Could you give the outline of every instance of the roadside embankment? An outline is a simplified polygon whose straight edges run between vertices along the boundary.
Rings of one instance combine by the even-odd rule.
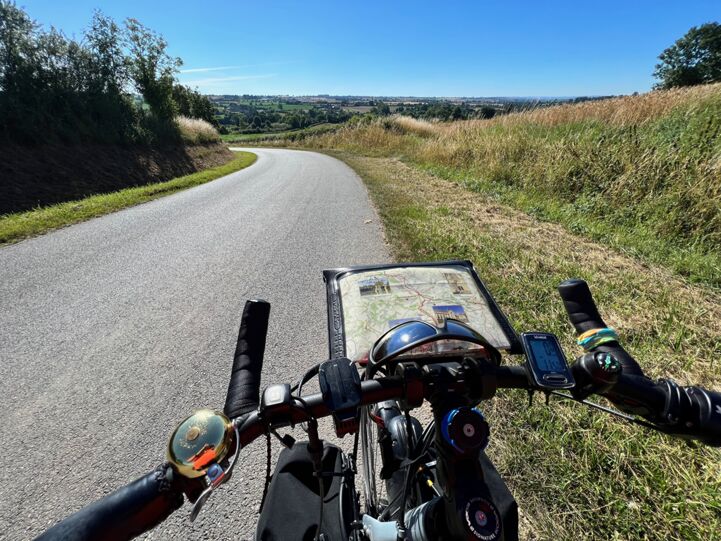
[[[146,173],[159,175],[162,171],[164,177],[170,171],[182,171],[186,168],[192,169],[202,167],[203,170],[162,182],[147,183],[148,176],[137,178],[146,180],[142,184],[122,189],[22,212],[0,216],[0,245],[14,242],[68,225],[106,214],[214,180],[249,166],[255,162],[258,156],[249,152],[230,152],[227,148],[218,145],[211,147],[192,147],[184,149],[194,156],[186,157],[187,163],[173,166],[168,155],[162,155],[162,165],[146,154],[139,158],[139,164],[145,163]],[[109,182],[108,189],[112,189],[113,183]],[[161,168],[163,164],[169,165],[166,169]],[[128,157],[121,153],[116,157]]]
[[[471,259],[517,331],[543,330],[557,334],[570,360],[581,353],[555,286],[573,276],[588,280],[605,321],[617,329],[622,340],[651,378],[669,377],[685,384],[697,384],[719,390],[721,385],[718,363],[721,353],[721,294],[703,286],[690,284],[662,266],[647,265],[556,224],[541,221],[458,183],[411,167],[397,159],[333,153],[354,168],[363,179],[385,225],[387,238],[397,261]],[[709,447],[693,446],[568,401],[552,398],[548,407],[540,395],[530,404],[524,392],[509,390],[480,405],[491,423],[492,437],[487,452],[512,489],[522,513],[522,539],[570,541],[582,540],[716,540],[721,532],[721,451]]]
[[[131,187],[157,183],[225,164],[233,158],[233,154],[223,145],[215,143],[202,145],[181,145],[157,148],[145,147],[98,145],[74,145],[70,146],[57,144],[34,146],[5,145],[0,148],[0,214],[18,212]]]

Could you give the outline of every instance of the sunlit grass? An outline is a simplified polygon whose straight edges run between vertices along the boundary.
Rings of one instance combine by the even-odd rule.
[[[175,119],[182,139],[186,144],[207,144],[220,142],[220,136],[217,130],[209,123],[200,119],[180,116]]]
[[[363,158],[344,153],[340,156],[362,176],[383,220],[388,239],[398,261],[471,259],[517,331],[544,330],[557,333],[569,357],[581,354],[555,287],[564,279],[577,276],[588,280],[605,320],[618,329],[623,341],[651,378],[671,377],[681,382],[721,389],[721,295],[704,287],[690,285],[663,267],[646,265],[556,225],[540,221],[452,181],[445,180],[388,158]],[[492,437],[488,451],[519,502],[523,527],[521,538],[566,541],[589,540],[712,540],[721,537],[721,451],[704,446],[695,447],[574,404],[553,399],[547,408],[541,395],[529,406],[525,392],[508,391],[481,405],[491,424]]]

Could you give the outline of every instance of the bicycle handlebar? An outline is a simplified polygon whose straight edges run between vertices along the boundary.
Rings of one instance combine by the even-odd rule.
[[[558,286],[558,290],[569,318],[576,331],[579,335],[586,331],[593,329],[598,329],[607,327],[598,310],[588,285],[584,280],[576,279],[571,279],[563,282]],[[613,341],[596,347],[593,351],[609,352],[621,363],[624,375],[645,377],[639,364],[625,349],[619,342]]]
[[[81,541],[102,540],[117,541],[131,539],[150,530],[162,522],[183,504],[183,492],[174,481],[174,473],[169,464],[158,466],[154,471],[119,489],[68,517],[39,536],[35,541]]]
[[[642,415],[656,424],[658,429],[671,434],[699,439],[709,445],[721,446],[721,394],[696,387],[682,388],[670,380],[653,381],[646,377],[637,362],[618,342],[614,340],[593,349],[614,355],[622,364],[622,373],[610,390],[601,393],[624,411]],[[173,478],[173,471],[167,464],[144,477],[85,508],[51,528],[38,538],[43,541],[70,539],[86,541],[97,539],[130,539],[153,528],[182,505],[184,492],[189,488],[181,481]],[[258,408],[260,372],[267,328],[269,305],[263,301],[249,301],[245,308],[225,407],[225,411],[238,428],[239,444],[243,448],[271,429],[329,416],[333,413],[319,394],[293,398],[294,407],[260,412]],[[471,398],[477,400],[492,398],[498,388],[534,389],[525,368],[519,365],[498,366],[484,361],[458,359],[452,371],[458,375],[441,392],[465,392]],[[399,375],[361,382],[361,405],[368,405],[392,399],[417,401],[420,382],[423,398],[440,391],[432,380],[433,365],[426,365],[422,370],[421,380],[410,381]],[[606,326],[597,309],[587,284],[581,280],[568,280],[558,287],[570,319],[578,333]]]
[[[229,382],[224,409],[224,413],[231,418],[237,417],[258,408],[259,399],[260,383],[270,310],[270,304],[263,300],[248,300],[245,305],[242,316],[235,352],[233,365]]]
[[[622,373],[617,382],[607,390],[599,393],[625,412],[642,416],[654,424],[661,431],[677,436],[698,439],[709,445],[721,447],[721,393],[709,391],[698,387],[682,387],[671,380],[663,379],[655,382],[645,376],[640,366],[618,341],[611,341],[592,348],[592,352],[604,352],[613,355],[622,365]],[[571,322],[578,334],[594,329],[603,329],[606,325],[599,313],[587,283],[577,278],[560,283],[558,290]]]
[[[159,469],[69,517],[43,534],[39,539],[45,541],[72,539],[86,541],[98,539],[130,539],[153,528],[182,505],[182,484],[173,481],[172,470],[166,465],[161,474]],[[479,360],[467,360],[463,363],[451,361],[456,378],[444,391],[467,393],[471,399],[491,398],[498,389],[534,389],[524,367],[520,365],[499,366]],[[244,448],[271,429],[300,423],[312,418],[319,419],[333,414],[319,393],[294,399],[294,407],[280,410],[265,410],[262,414],[257,410],[233,419],[238,428],[239,444]],[[388,400],[403,400],[416,391],[405,377],[395,375],[361,382],[361,405],[369,405]],[[649,379],[622,375],[613,389],[618,392],[655,408],[662,408],[666,400],[665,395]],[[433,365],[428,365],[423,372],[423,398],[436,391],[433,380]],[[721,426],[716,418],[701,427],[713,434],[721,434]],[[707,401],[705,412],[709,413],[714,404]],[[721,442],[712,439],[705,442],[717,445]]]

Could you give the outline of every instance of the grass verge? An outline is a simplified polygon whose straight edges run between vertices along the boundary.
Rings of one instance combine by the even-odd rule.
[[[152,200],[166,195],[211,181],[249,166],[255,162],[258,156],[249,152],[238,152],[235,158],[223,165],[163,182],[130,188],[110,193],[95,195],[79,200],[54,205],[29,211],[0,216],[0,245],[12,243],[56,229]]]
[[[721,385],[721,293],[687,283],[665,268],[645,264],[571,232],[561,226],[545,222],[489,199],[459,184],[413,168],[396,159],[363,157],[335,153],[361,175],[386,227],[387,237],[398,260],[439,260],[464,257],[472,261],[517,330],[543,329],[558,334],[569,356],[580,354],[555,286],[564,279],[577,276],[589,281],[604,318],[616,328],[651,378],[665,376],[718,389]],[[522,538],[550,540],[709,540],[721,538],[721,451],[705,447],[696,448],[572,403],[553,400],[548,408],[538,396],[530,408],[525,394],[507,390],[483,406],[491,424],[493,436],[488,451],[517,498],[522,513]]]
[[[323,123],[303,128],[278,132],[239,134],[225,134],[221,135],[221,139],[227,143],[258,143],[280,141],[297,141],[313,135],[319,135],[332,132],[339,128],[340,124]]]

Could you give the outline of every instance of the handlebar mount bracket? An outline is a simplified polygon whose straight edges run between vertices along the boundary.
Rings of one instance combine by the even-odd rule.
[[[320,389],[324,402],[332,414],[336,434],[339,438],[358,431],[360,418],[360,409],[362,397],[360,376],[354,364],[348,358],[335,358],[320,364],[318,375]]]

